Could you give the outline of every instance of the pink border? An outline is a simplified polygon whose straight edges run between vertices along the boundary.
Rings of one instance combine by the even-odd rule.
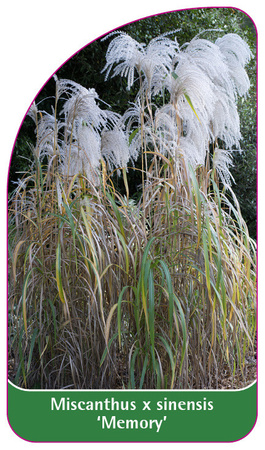
[[[208,6],[206,7],[201,7],[172,10],[166,12],[154,14],[124,24],[102,35],[85,45],[77,51],[62,64],[58,68],[48,79],[46,82],[38,92],[31,103],[24,116],[15,138],[14,144],[12,150],[8,169],[7,184],[7,231],[8,229],[8,189],[9,175],[12,158],[16,141],[22,126],[22,125],[33,102],[48,82],[58,70],[78,53],[89,45],[96,41],[97,41],[110,33],[133,23],[153,17],[176,12],[181,11],[204,9],[232,9],[243,12],[252,22],[256,30],[257,62],[257,66],[256,70],[257,74],[257,80],[256,84],[257,92],[256,103],[257,103],[256,126],[258,132],[258,33],[256,25],[250,16],[244,11],[236,7],[228,6]],[[104,443],[102,444],[111,443],[180,443],[228,443],[238,442],[247,437],[253,431],[258,419],[258,263],[257,265],[257,345],[257,375],[256,382],[257,386],[256,397],[257,413],[255,422],[252,428],[246,435],[239,439],[234,441],[31,441],[21,437],[14,431],[9,421],[8,414],[8,300],[7,303],[7,334],[6,338],[7,344],[7,354],[6,375],[7,382],[6,389],[7,399],[6,412],[8,424],[13,432],[23,441],[35,443]],[[7,238],[7,247],[6,251],[7,267],[7,301],[8,299],[8,235]],[[256,192],[257,208],[258,206],[258,157],[257,160],[256,165],[257,171]],[[258,207],[257,209],[257,263],[258,261]],[[257,138],[257,157],[258,155],[258,136]]]

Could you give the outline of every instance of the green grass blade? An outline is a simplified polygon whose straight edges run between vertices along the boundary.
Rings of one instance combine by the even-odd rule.
[[[27,297],[27,289],[30,276],[32,272],[32,268],[27,274],[25,278],[22,290],[22,301],[23,319],[24,327],[26,335],[27,335],[27,311],[26,307]]]
[[[165,262],[161,260],[158,262],[163,270],[163,274],[164,273],[167,285],[168,298],[169,304],[169,319],[170,335],[170,339],[172,339],[173,329],[173,307],[174,303],[173,296],[173,289],[171,277],[169,270]]]
[[[56,251],[56,279],[59,296],[59,297],[63,304],[64,302],[65,304],[65,296],[62,284],[61,267],[61,246],[59,242],[58,243]]]
[[[129,139],[129,145],[130,145],[133,139],[139,131],[139,128],[137,128],[130,134]]]
[[[205,272],[206,282],[209,298],[210,302],[211,300],[211,285],[210,272],[210,268],[208,252],[208,247],[206,239],[204,232],[202,236],[203,244],[204,256],[205,268]]]
[[[104,362],[108,352],[109,352],[109,350],[113,341],[117,338],[118,334],[117,332],[116,334],[114,334],[108,342],[108,344],[104,350],[103,354],[102,355],[100,363],[100,368]]]
[[[143,385],[146,372],[148,364],[148,361],[149,359],[147,354],[145,357],[143,366],[141,376],[140,382],[139,389],[142,389]]]
[[[125,260],[125,269],[127,274],[129,274],[129,259],[128,248],[126,244],[125,240],[122,234],[117,230],[117,233],[122,244],[123,250],[124,250]]]
[[[151,343],[152,352],[154,352],[155,338],[155,301],[154,280],[153,271],[154,270],[150,269],[149,276],[149,306],[148,310],[149,326],[150,339]]]
[[[190,98],[187,93],[184,93],[184,95],[189,105],[197,118],[200,123],[200,121],[199,117],[194,107]]]
[[[183,310],[179,301],[176,295],[174,294],[173,294],[175,302],[179,311],[181,323],[182,333],[183,339],[182,344],[181,359],[179,371],[181,374],[182,366],[183,364],[186,351],[187,341],[187,329],[185,317]]]
[[[136,348],[131,359],[130,363],[129,378],[130,376],[129,381],[130,387],[131,389],[135,389],[135,378],[134,374],[135,368],[136,359],[139,352],[139,348],[137,346]]]
[[[176,363],[171,349],[169,344],[163,336],[159,335],[158,337],[161,341],[169,357],[170,362],[171,366],[171,372],[172,370],[171,379],[171,384],[170,389],[173,389],[174,380],[175,376],[175,369]]]

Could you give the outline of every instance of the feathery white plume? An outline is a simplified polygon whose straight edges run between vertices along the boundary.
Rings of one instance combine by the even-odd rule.
[[[120,128],[115,128],[115,129],[102,132],[101,139],[101,151],[102,155],[108,164],[111,170],[114,168],[126,168],[130,158],[129,149],[129,145],[125,134]]]
[[[119,35],[112,40],[108,48],[106,55],[106,64],[102,71],[102,72],[106,71],[105,79],[107,79],[113,67],[113,76],[119,75],[122,76],[127,77],[128,89],[133,85],[135,69],[138,73],[139,76],[142,72],[146,78],[146,87],[150,92],[153,77],[159,75],[158,79],[165,77],[171,66],[172,60],[178,47],[177,42],[166,37],[165,35],[159,36],[151,40],[147,46],[143,43],[138,42],[127,34],[123,32],[119,32]],[[155,83],[158,83],[157,78]]]
[[[219,177],[224,185],[230,185],[231,183],[231,178],[233,182],[234,180],[230,171],[229,168],[233,166],[232,154],[228,151],[223,149],[216,148],[213,157],[213,167],[217,172],[219,176]]]
[[[49,114],[43,111],[39,116],[38,125],[37,123],[38,136],[37,151],[41,160],[45,156],[53,156],[56,154],[58,155],[60,151],[60,147],[61,141],[58,137],[59,131],[63,128],[64,124],[55,118],[54,114]]]
[[[36,125],[37,122],[37,117],[38,109],[36,104],[35,101],[31,104],[31,106],[28,111],[27,115],[35,122]]]
[[[144,44],[138,43],[135,39],[131,38],[128,34],[120,31],[118,35],[110,43],[108,49],[106,53],[106,63],[102,71],[102,72],[106,71],[105,79],[107,79],[113,67],[114,67],[112,76],[120,75],[121,76],[127,77],[128,89],[132,86],[134,79],[134,73],[135,69],[140,71],[141,63],[144,53]]]
[[[97,173],[100,166],[100,160],[103,156],[111,170],[127,167],[129,159],[136,160],[140,153],[149,150],[157,150],[162,154],[172,158],[177,166],[179,155],[194,167],[204,164],[210,145],[222,141],[223,149],[216,148],[213,159],[213,166],[224,184],[228,184],[232,178],[229,169],[232,164],[232,150],[240,150],[240,124],[236,101],[238,96],[246,95],[249,88],[249,81],[245,68],[252,55],[247,44],[237,34],[228,34],[211,42],[198,36],[180,48],[176,40],[170,39],[166,34],[153,39],[146,45],[137,41],[124,32],[115,32],[108,36],[115,35],[106,52],[105,77],[120,75],[127,78],[128,90],[133,84],[136,73],[140,82],[140,88],[135,102],[131,104],[122,117],[110,110],[99,108],[100,98],[94,89],[87,89],[72,80],[56,80],[56,100],[60,99],[64,101],[60,114],[64,117],[60,121],[54,114],[38,113],[34,102],[27,114],[35,121],[38,128],[38,144],[39,155],[51,157],[58,156],[62,172],[67,176],[82,172],[91,180],[97,181]],[[157,108],[154,95],[163,94],[163,106]],[[169,103],[165,105],[165,97],[169,99]]]
[[[63,160],[62,171],[65,176],[73,176],[79,173],[84,173],[88,179],[96,183],[98,182],[97,172],[100,164],[101,153],[100,152],[100,137],[96,131],[85,125],[81,125],[78,129],[75,140],[71,143],[68,143],[64,148],[62,159]]]
[[[250,61],[251,57],[253,56],[247,44],[239,35],[230,33],[225,35],[222,37],[217,39],[215,43],[219,48],[225,59],[225,61],[229,70],[230,76],[234,84],[235,90],[240,97],[246,94],[250,86],[249,79],[246,72],[244,68],[246,64]]]
[[[61,113],[65,115],[66,119],[65,119],[70,125],[76,120],[81,119],[98,130],[103,127],[107,120],[107,117],[103,110],[100,109],[95,100],[99,97],[94,89],[86,89],[84,88],[77,93],[72,95],[69,99],[65,101]]]

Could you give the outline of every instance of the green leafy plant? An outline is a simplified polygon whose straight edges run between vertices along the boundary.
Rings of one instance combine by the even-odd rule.
[[[127,77],[128,89],[138,82],[138,96],[122,116],[107,108],[94,89],[86,89],[73,81],[55,78],[56,90],[53,114],[39,110],[34,102],[29,112],[36,125],[36,146],[32,149],[35,162],[19,183],[11,199],[9,211],[10,230],[9,234],[10,254],[9,321],[10,357],[14,362],[13,379],[19,386],[49,388],[135,388],[142,389],[207,388],[219,386],[221,373],[225,370],[233,377],[238,370],[244,378],[247,356],[253,352],[256,327],[255,300],[255,243],[250,237],[233,190],[230,169],[233,162],[233,151],[240,149],[240,128],[236,103],[239,96],[246,95],[250,84],[244,67],[251,57],[248,45],[237,35],[224,35],[211,42],[198,36],[182,47],[169,35],[155,37],[146,47],[122,32],[115,33],[106,54],[105,78],[112,74]],[[142,179],[141,196],[138,201],[131,199],[127,171],[140,170]],[[122,176],[126,193],[125,197],[116,189],[112,178],[116,173]],[[137,169],[133,163],[138,160],[140,165]]]

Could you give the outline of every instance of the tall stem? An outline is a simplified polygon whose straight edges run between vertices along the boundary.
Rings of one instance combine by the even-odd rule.
[[[145,186],[144,167],[144,101],[142,93],[141,95],[141,109],[140,116],[141,136],[141,155],[142,183],[143,206],[143,213],[144,211],[143,217],[145,221]],[[139,70],[140,90],[141,93],[142,91],[142,78],[141,71]]]

